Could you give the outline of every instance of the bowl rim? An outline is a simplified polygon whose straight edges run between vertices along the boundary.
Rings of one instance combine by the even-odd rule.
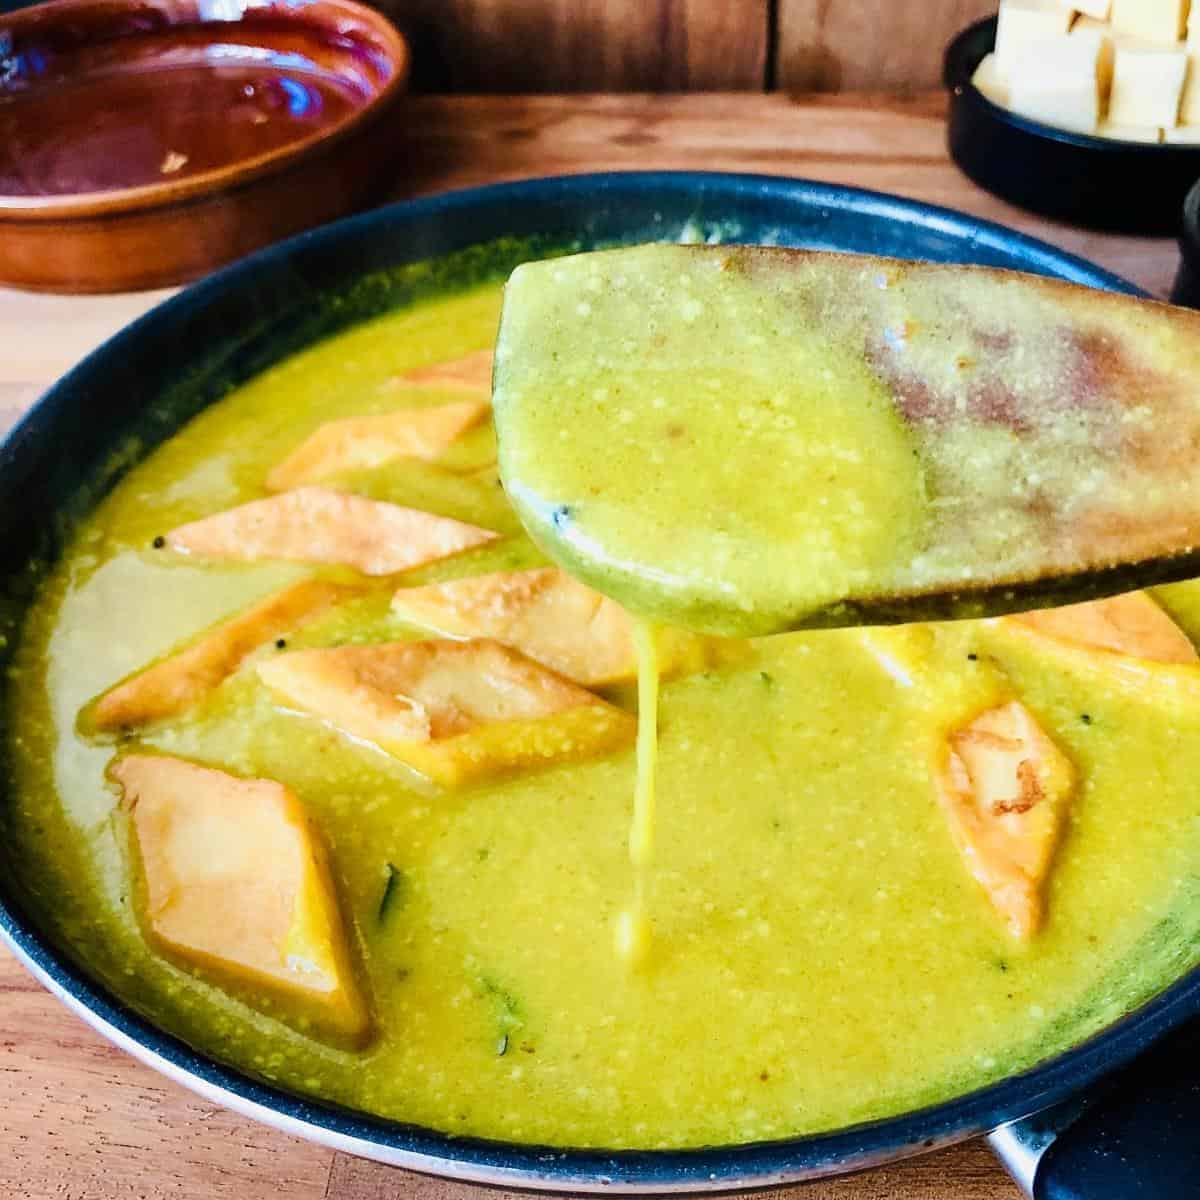
[[[1079,149],[1111,154],[1153,155],[1157,157],[1200,158],[1200,143],[1153,143],[1106,137],[1061,128],[1018,113],[992,100],[973,83],[973,74],[981,59],[976,58],[976,42],[990,32],[994,41],[998,18],[993,16],[981,19],[962,29],[950,42],[945,53],[944,84],[956,97],[969,99],[991,114],[994,119],[1030,135]]]
[[[1063,1101],[1127,1062],[1189,1018],[1200,1015],[1200,966],[1189,970],[1147,1001],[1060,1054],[960,1096],[865,1123],[773,1142],[676,1150],[575,1149],[455,1136],[302,1098],[217,1061],[139,1015],[38,932],[21,901],[0,892],[0,939],[53,995],[117,1046],[203,1097],[266,1124],[325,1146],[400,1167],[466,1182],[574,1193],[679,1194],[777,1186],[862,1169],[951,1144]],[[1001,244],[1027,254],[1031,263],[1094,287],[1145,295],[1121,277],[1037,239],[958,211],[868,190],[786,177],[713,172],[647,171],[548,177],[458,190],[391,205],[333,223],[265,248],[165,300],[106,341],[52,386],[0,442],[0,469],[8,447],[36,437],[36,422],[73,392],[86,395],[110,360],[129,357],[143,337],[189,313],[204,312],[251,283],[263,268],[301,264],[327,245],[362,237],[380,227],[399,230],[433,219],[466,220],[480,210],[565,202],[593,203],[598,195],[657,197],[668,191],[710,189],[725,203],[762,197],[784,206],[801,200],[825,209],[915,220],[984,248]]]
[[[342,36],[355,28],[368,30],[386,56],[391,69],[390,77],[364,101],[336,121],[268,151],[220,165],[178,180],[165,180],[100,191],[39,195],[0,194],[0,221],[35,222],[93,218],[172,207],[244,188],[340,144],[373,120],[407,88],[413,60],[408,40],[381,12],[355,0],[232,0],[235,17],[205,15],[202,0],[142,0],[142,7],[171,15],[170,25],[210,27],[215,30],[240,24],[247,13],[270,12],[298,27],[322,27]],[[0,16],[0,37],[15,31],[47,27],[84,9],[113,9],[112,0],[47,0]],[[177,14],[191,19],[175,20]]]
[[[1195,270],[1197,263],[1200,259],[1200,179],[1197,180],[1186,194],[1182,208],[1182,218],[1178,238],[1181,259],[1180,272],[1176,279],[1177,288],[1184,269]]]

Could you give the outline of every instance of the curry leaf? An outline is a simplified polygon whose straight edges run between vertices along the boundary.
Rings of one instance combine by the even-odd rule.
[[[404,872],[389,861],[387,865],[387,877],[377,910],[377,925],[384,926],[391,912],[403,906],[407,899],[408,879]]]

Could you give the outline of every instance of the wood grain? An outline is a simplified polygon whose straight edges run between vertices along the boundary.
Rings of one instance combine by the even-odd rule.
[[[680,91],[705,89],[762,90],[766,78],[769,0],[404,0],[380,1],[415,43],[418,85],[430,90],[464,92]]]
[[[777,87],[794,91],[836,91],[858,89],[915,89],[936,86],[941,80],[942,57],[947,43],[965,26],[996,11],[997,0],[928,0],[880,3],[875,0],[779,0],[776,39],[775,79]]]
[[[392,194],[395,198],[501,180],[598,170],[699,169],[757,172],[853,184],[964,210],[1037,236],[1099,263],[1160,296],[1167,295],[1179,260],[1174,240],[1100,234],[1034,216],[984,192],[966,178],[950,160],[945,147],[945,95],[938,90],[901,97],[886,92],[807,96],[732,94],[549,97],[410,97],[402,111],[405,128],[398,136],[398,177]]]
[[[759,95],[414,98],[396,129],[397,196],[555,172],[658,167],[729,169],[807,176],[893,191],[999,219],[1085,255],[1165,295],[1178,257],[1172,241],[1110,237],[1056,225],[1017,211],[978,190],[955,170],[944,152],[942,96],[930,93],[903,100],[881,95],[824,96],[805,100]],[[386,1200],[504,1200],[509,1195],[431,1180],[329,1152],[249,1122],[199,1100],[118,1052],[64,1010],[0,950],[0,1170],[0,1196],[10,1200]],[[0,288],[0,421],[23,406],[91,347],[169,293],[80,298],[29,295]],[[1017,1191],[983,1145],[969,1144],[915,1161],[786,1193],[797,1200],[1020,1200]]]
[[[0,346],[0,383],[6,390],[0,397],[6,402],[24,388],[23,396],[41,390],[96,346],[171,293],[171,289],[84,298],[23,292],[0,287]]]
[[[276,1134],[196,1098],[128,1058],[69,1015],[5,954],[0,965],[0,1139],[6,1151],[0,1155],[0,1194],[8,1200],[106,1200],[110,1198],[171,1196],[180,1200],[261,1200],[321,1197],[329,1177],[331,1153]]]

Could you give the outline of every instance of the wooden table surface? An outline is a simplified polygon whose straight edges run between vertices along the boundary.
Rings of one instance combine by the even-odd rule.
[[[930,93],[907,98],[847,94],[809,98],[745,95],[414,98],[397,121],[394,193],[397,197],[533,175],[610,169],[695,168],[766,172],[856,184],[962,209],[1028,231],[1123,274],[1159,295],[1166,295],[1178,260],[1172,241],[1098,235],[1029,216],[980,191],[960,174],[944,152],[943,97]],[[278,1134],[206,1103],[121,1054],[60,1007],[0,950],[0,1196],[16,1200],[373,1200],[403,1196],[429,1200],[482,1200],[503,1195],[392,1170]],[[0,288],[0,423],[5,423],[87,350],[168,293],[89,298],[33,296]],[[808,1200],[1017,1200],[1018,1192],[982,1144],[974,1143],[850,1179],[812,1184],[796,1193]]]

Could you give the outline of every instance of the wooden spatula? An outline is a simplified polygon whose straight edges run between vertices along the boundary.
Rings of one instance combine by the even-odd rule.
[[[552,558],[587,583],[647,617],[718,633],[759,634],[792,628],[977,616],[1080,600],[1200,573],[1200,314],[1012,272],[776,248],[649,245],[524,264],[507,285],[496,358],[494,400],[503,481],[530,532]]]

